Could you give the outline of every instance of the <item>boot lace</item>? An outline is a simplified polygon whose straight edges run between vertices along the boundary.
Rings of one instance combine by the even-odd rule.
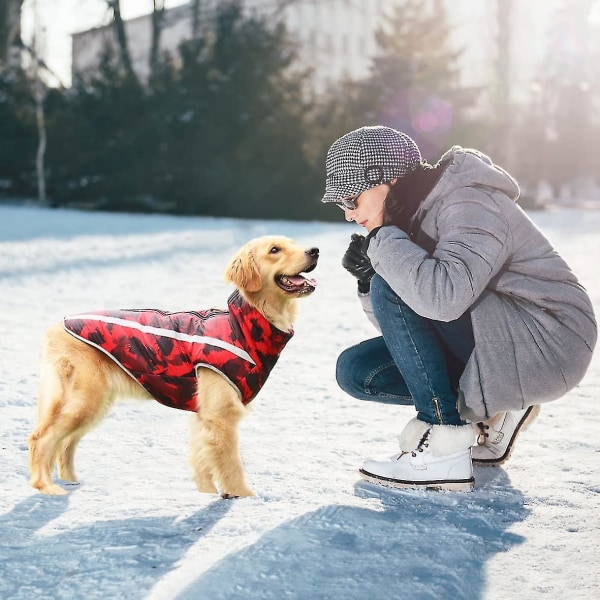
[[[411,453],[412,456],[415,457],[417,456],[417,452],[423,452],[425,447],[426,449],[429,445],[427,441],[429,437],[431,429],[428,429],[424,434],[418,444],[416,448]]]
[[[488,437],[489,439],[489,433],[486,431],[489,430],[489,426],[482,422],[477,422],[477,426],[479,430],[479,433],[476,440],[478,445],[485,445]]]

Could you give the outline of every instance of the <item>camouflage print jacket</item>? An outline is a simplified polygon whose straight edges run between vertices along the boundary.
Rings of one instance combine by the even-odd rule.
[[[284,332],[277,329],[236,291],[228,299],[228,310],[212,309],[208,310],[170,313],[155,309],[102,311],[65,317],[64,326],[69,333],[104,352],[137,381],[159,402],[171,407],[192,411],[197,410],[202,399],[197,397],[196,372],[198,368],[209,368],[220,374],[237,389],[244,404],[248,404],[262,387],[286,344],[293,335],[293,331]]]

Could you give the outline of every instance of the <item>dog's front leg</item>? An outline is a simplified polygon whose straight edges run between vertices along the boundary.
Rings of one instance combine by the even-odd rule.
[[[214,487],[214,482],[218,481],[223,496],[255,496],[254,492],[247,484],[239,451],[238,424],[246,411],[235,390],[223,377],[208,369],[201,369],[198,378],[200,405],[197,420],[196,438],[192,444],[194,456],[192,462],[195,472],[195,479],[198,486],[208,486],[207,481]]]

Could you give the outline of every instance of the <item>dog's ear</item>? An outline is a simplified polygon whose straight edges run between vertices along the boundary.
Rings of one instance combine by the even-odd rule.
[[[225,280],[233,283],[236,287],[249,292],[258,292],[262,287],[262,278],[260,273],[252,250],[243,247],[233,258],[227,267],[225,273]]]

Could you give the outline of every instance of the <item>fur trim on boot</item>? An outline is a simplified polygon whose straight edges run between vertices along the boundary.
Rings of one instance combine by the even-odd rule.
[[[409,452],[415,449],[421,441],[426,432],[433,426],[420,420],[415,417],[408,422],[400,434],[399,441],[400,449],[404,452]]]
[[[460,426],[446,425],[432,425],[428,440],[429,448],[432,455],[438,457],[447,455],[462,451],[471,447],[475,442],[478,430],[472,423]]]

